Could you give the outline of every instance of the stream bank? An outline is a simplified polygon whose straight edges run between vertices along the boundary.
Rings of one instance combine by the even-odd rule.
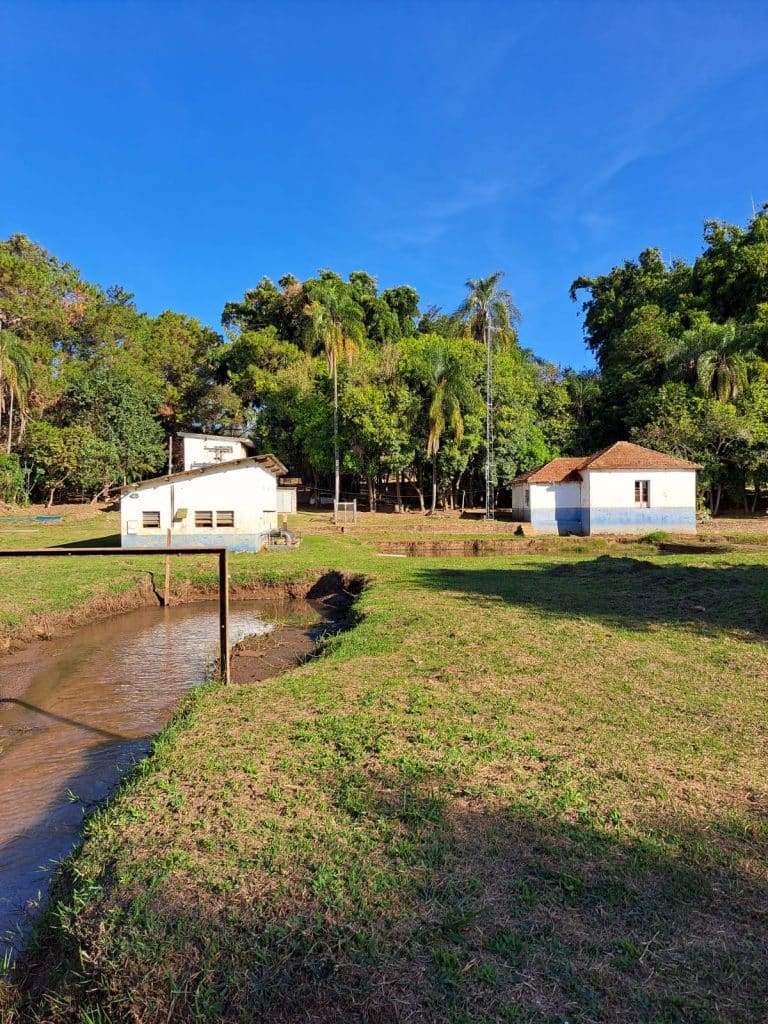
[[[41,905],[54,866],[76,842],[85,814],[100,805],[152,747],[152,738],[163,728],[186,692],[211,677],[218,630],[218,603],[203,589],[184,591],[169,608],[145,607],[99,619],[57,638],[39,641],[0,659],[0,953],[9,946],[5,933],[16,932],[9,945],[17,947],[35,909]],[[353,596],[343,578],[334,576],[281,586],[236,588],[250,599],[235,598],[231,606],[232,682],[241,685],[265,680],[310,657],[322,637],[343,628]],[[287,592],[305,592],[307,599],[284,596]],[[255,592],[269,595],[258,600],[250,596]]]

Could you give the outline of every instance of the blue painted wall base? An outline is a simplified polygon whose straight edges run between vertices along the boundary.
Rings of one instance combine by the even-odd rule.
[[[568,507],[548,510],[531,510],[530,523],[537,531],[543,533],[565,535],[571,534],[582,535],[629,533],[635,534],[662,531],[681,533],[696,533],[695,509],[691,508],[590,508]]]
[[[695,508],[647,508],[631,507],[629,508],[593,508],[585,511],[585,533],[591,534],[602,533],[640,533],[657,531],[686,532],[696,533]]]
[[[171,535],[171,549],[190,547],[224,547],[233,552],[249,552],[253,553],[259,550],[263,544],[263,534],[223,534],[211,532],[200,534]],[[167,548],[166,536],[164,530],[162,533],[145,535],[122,535],[121,546],[126,549],[137,548],[156,548],[160,550]]]
[[[530,509],[530,523],[538,532],[564,535],[573,534],[581,535],[583,531],[583,511],[581,507],[565,507],[552,509]]]

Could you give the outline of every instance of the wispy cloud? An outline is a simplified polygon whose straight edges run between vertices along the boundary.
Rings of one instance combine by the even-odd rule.
[[[453,193],[430,197],[426,199],[415,197],[408,210],[395,220],[378,232],[379,240],[393,245],[428,245],[439,239],[459,220],[467,214],[503,202],[510,188],[506,183],[491,180],[486,182],[464,182]]]

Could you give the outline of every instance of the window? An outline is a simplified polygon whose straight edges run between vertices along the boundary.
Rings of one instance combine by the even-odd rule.
[[[195,527],[202,528],[213,528],[213,511],[195,511]]]
[[[650,507],[650,480],[636,480],[634,484],[635,498],[635,503],[643,507]]]
[[[524,490],[524,503],[526,507],[530,505],[530,490],[527,486]]]
[[[234,511],[217,511],[216,516],[216,523],[217,527],[234,527]]]
[[[142,528],[160,528],[160,511],[144,511],[142,514]]]

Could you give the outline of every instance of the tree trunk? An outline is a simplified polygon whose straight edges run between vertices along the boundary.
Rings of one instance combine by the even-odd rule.
[[[402,511],[403,507],[401,487],[401,481],[402,475],[399,471],[396,475],[396,503],[400,511]]]
[[[413,484],[418,496],[420,509],[421,513],[425,513],[425,506],[423,488],[423,467],[420,463],[418,466],[416,479]]]
[[[723,489],[721,484],[718,484],[715,490],[714,495],[713,508],[712,513],[713,517],[717,515],[719,510],[720,505],[722,496],[722,491]]]
[[[48,508],[52,508],[54,497],[56,487],[51,487],[50,490],[49,499],[47,505]]]
[[[432,497],[430,515],[435,514],[437,499],[437,452],[435,451],[432,456]]]
[[[368,490],[369,510],[372,512],[376,511],[376,499],[375,480],[374,476],[370,474],[366,474],[366,478]]]
[[[333,367],[333,387],[334,409],[333,421],[334,441],[335,490],[334,493],[334,508],[337,509],[340,498],[340,464],[338,430],[339,419],[338,406],[338,380],[336,360],[334,358]]]
[[[11,454],[14,408],[14,391],[11,387],[10,396],[10,403],[8,425],[7,454]]]

